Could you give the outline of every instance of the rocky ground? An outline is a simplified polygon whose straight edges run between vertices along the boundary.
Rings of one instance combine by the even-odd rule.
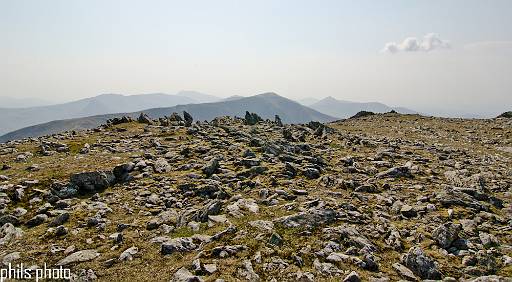
[[[512,120],[507,117],[489,120],[446,119],[389,113],[359,117],[330,124],[282,125],[279,121],[261,121],[257,115],[248,114],[245,119],[219,118],[211,122],[196,122],[186,115],[184,119],[177,115],[155,121],[143,116],[136,121],[118,118],[95,130],[72,132],[0,144],[0,264],[19,263],[34,267],[44,265],[70,267],[77,281],[332,281],[383,281],[412,280],[511,281],[512,269]]]

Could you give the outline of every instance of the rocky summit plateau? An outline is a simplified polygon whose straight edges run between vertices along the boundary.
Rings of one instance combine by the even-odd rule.
[[[177,113],[155,120],[141,112],[140,117],[117,117],[96,128],[16,140],[0,144],[0,263],[4,265],[22,263],[27,267],[60,266],[71,269],[74,281],[416,281],[427,280],[458,281],[512,281],[512,120],[506,116],[494,119],[451,119],[392,113],[368,115],[329,123],[284,124],[279,117],[266,121],[255,113],[247,113],[244,118],[219,117],[207,122],[197,122],[191,114]]]

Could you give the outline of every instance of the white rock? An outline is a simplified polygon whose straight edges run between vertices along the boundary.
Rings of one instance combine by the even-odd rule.
[[[119,257],[120,262],[121,261],[125,261],[127,260],[129,261],[133,260],[133,256],[138,253],[138,248],[134,246],[132,246],[124,251]]]
[[[83,262],[92,260],[96,258],[100,255],[96,250],[83,250],[74,253],[60,260],[56,265],[59,266],[64,266],[70,264],[79,262]]]

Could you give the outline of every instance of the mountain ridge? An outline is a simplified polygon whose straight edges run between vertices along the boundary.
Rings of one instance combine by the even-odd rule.
[[[323,113],[340,118],[347,118],[352,116],[356,114],[361,111],[368,111],[377,113],[381,113],[388,112],[393,110],[405,114],[417,114],[418,112],[409,109],[404,107],[392,107],[382,103],[378,102],[355,102],[351,101],[339,100],[331,96],[328,96],[323,99],[309,106],[309,107]]]
[[[207,101],[211,101],[213,96],[196,92],[180,92],[175,95],[160,93],[130,95],[114,94],[102,94],[65,103],[43,106],[19,108],[0,108],[0,134],[4,134],[13,131],[30,126],[42,123],[57,120],[78,118],[102,114],[139,111],[144,109],[153,108],[161,106],[171,107],[179,104],[202,103],[201,96]],[[196,99],[184,96],[186,93],[195,95]]]
[[[0,142],[29,137],[33,137],[71,130],[88,129],[93,128],[101,124],[114,117],[119,117],[125,115],[135,118],[143,112],[152,118],[158,118],[166,115],[170,115],[174,112],[181,113],[185,111],[189,112],[194,118],[194,120],[210,120],[216,117],[223,116],[237,116],[242,117],[246,111],[254,112],[266,119],[273,119],[275,115],[279,115],[284,123],[305,123],[313,120],[323,122],[328,122],[336,120],[336,118],[309,108],[289,99],[270,92],[238,99],[218,102],[195,104],[178,105],[171,107],[163,107],[147,109],[139,111],[118,113],[77,118],[56,120],[19,129],[0,136]]]

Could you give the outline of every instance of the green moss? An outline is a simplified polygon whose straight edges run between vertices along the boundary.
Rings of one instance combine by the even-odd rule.
[[[196,233],[192,229],[187,226],[182,226],[184,227],[175,228],[177,229],[173,230],[172,235],[173,238],[184,237],[190,237]]]
[[[73,140],[67,143],[68,146],[71,154],[78,154],[85,144],[92,144],[97,140],[93,137],[89,137],[78,140]]]

